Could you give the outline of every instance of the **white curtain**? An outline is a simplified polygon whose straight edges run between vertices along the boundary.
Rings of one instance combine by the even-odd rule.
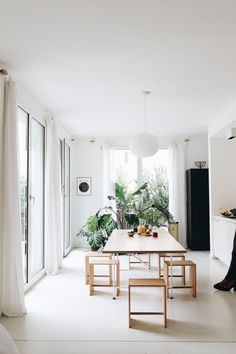
[[[19,180],[18,139],[18,126],[16,110],[16,90],[15,83],[5,77],[0,76],[0,128],[1,132],[0,151],[0,169],[1,173],[0,182],[1,187],[0,192],[1,219],[0,240],[1,244],[0,255],[1,259],[0,276],[0,286],[1,290],[0,297],[0,312],[6,316],[22,316],[25,312],[23,274],[21,237],[20,214]]]
[[[57,131],[56,123],[50,118],[47,123],[47,137],[46,170],[46,221],[45,244],[45,266],[47,274],[57,274],[59,269],[62,265],[63,255],[63,227],[62,200],[61,177],[61,169],[60,146]]]
[[[115,185],[114,181],[113,160],[113,151],[111,147],[108,144],[104,143],[102,147],[102,157],[103,177],[103,206],[110,206],[115,207],[115,202],[112,200],[110,200],[106,197],[111,196],[115,196]]]
[[[186,143],[183,141],[174,141],[170,143],[169,148],[170,165],[169,174],[169,211],[173,214],[175,221],[179,222],[179,240],[181,244],[185,247],[187,246],[186,235],[186,183],[185,179],[186,161]]]

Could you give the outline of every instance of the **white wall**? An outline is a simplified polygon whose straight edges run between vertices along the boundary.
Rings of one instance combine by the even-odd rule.
[[[211,180],[211,215],[218,214],[221,209],[227,208],[231,209],[236,207],[236,167],[234,162],[236,153],[236,139],[230,140],[225,139],[227,138],[211,138],[211,159],[210,166],[211,172],[210,176]]]
[[[205,168],[209,167],[208,166],[208,140],[207,135],[203,136],[194,136],[190,137],[188,142],[186,144],[186,169],[196,168],[195,164],[193,163],[196,161],[206,161],[206,165]]]
[[[225,132],[226,129],[231,126],[236,126],[235,123],[236,123],[235,119],[236,115],[236,102],[234,102],[234,103],[227,107],[228,108],[217,117],[209,123],[208,128],[208,136],[211,137],[217,136],[220,132]]]
[[[93,142],[86,138],[78,138],[73,141],[71,145],[71,229],[73,244],[76,247],[88,247],[87,243],[85,239],[76,237],[75,235],[84,224],[89,216],[97,212],[97,210],[104,206],[103,204],[102,185],[102,151],[101,147],[103,142],[102,140],[97,140]],[[91,196],[78,196],[76,193],[76,183],[77,177],[92,177],[92,192]]]

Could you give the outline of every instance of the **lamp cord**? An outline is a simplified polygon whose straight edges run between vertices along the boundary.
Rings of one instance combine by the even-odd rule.
[[[146,102],[147,96],[144,92],[144,111],[145,125],[145,134],[147,131],[147,119],[146,106]]]
[[[146,109],[147,95],[148,95],[152,92],[148,91],[143,91],[144,97],[144,111],[145,127],[145,133],[147,133],[147,114]]]

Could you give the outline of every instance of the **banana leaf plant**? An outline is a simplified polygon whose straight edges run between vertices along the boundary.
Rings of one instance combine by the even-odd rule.
[[[136,199],[139,198],[146,189],[148,185],[149,184],[145,183],[134,192],[132,193],[128,193],[123,186],[118,183],[115,183],[115,198],[113,198],[116,202],[117,213],[119,216],[119,220],[118,218],[120,228],[133,227],[137,227],[139,223],[139,220],[136,214]]]
[[[115,187],[115,197],[109,196],[108,195],[108,199],[114,199],[116,202],[116,212],[119,228],[133,228],[139,226],[140,219],[144,218],[146,219],[148,213],[146,212],[158,211],[158,216],[163,222],[168,221],[169,224],[174,221],[173,215],[169,211],[164,200],[162,204],[158,201],[152,202],[148,205],[141,209],[138,208],[138,200],[143,197],[144,194],[148,192],[148,183],[146,182],[138,189],[133,193],[127,193],[124,187],[116,182]],[[148,219],[147,221],[149,224],[150,222]]]

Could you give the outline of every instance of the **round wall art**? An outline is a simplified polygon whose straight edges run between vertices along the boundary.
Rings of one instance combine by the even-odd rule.
[[[90,196],[91,194],[91,177],[77,177],[77,195],[80,196]]]

